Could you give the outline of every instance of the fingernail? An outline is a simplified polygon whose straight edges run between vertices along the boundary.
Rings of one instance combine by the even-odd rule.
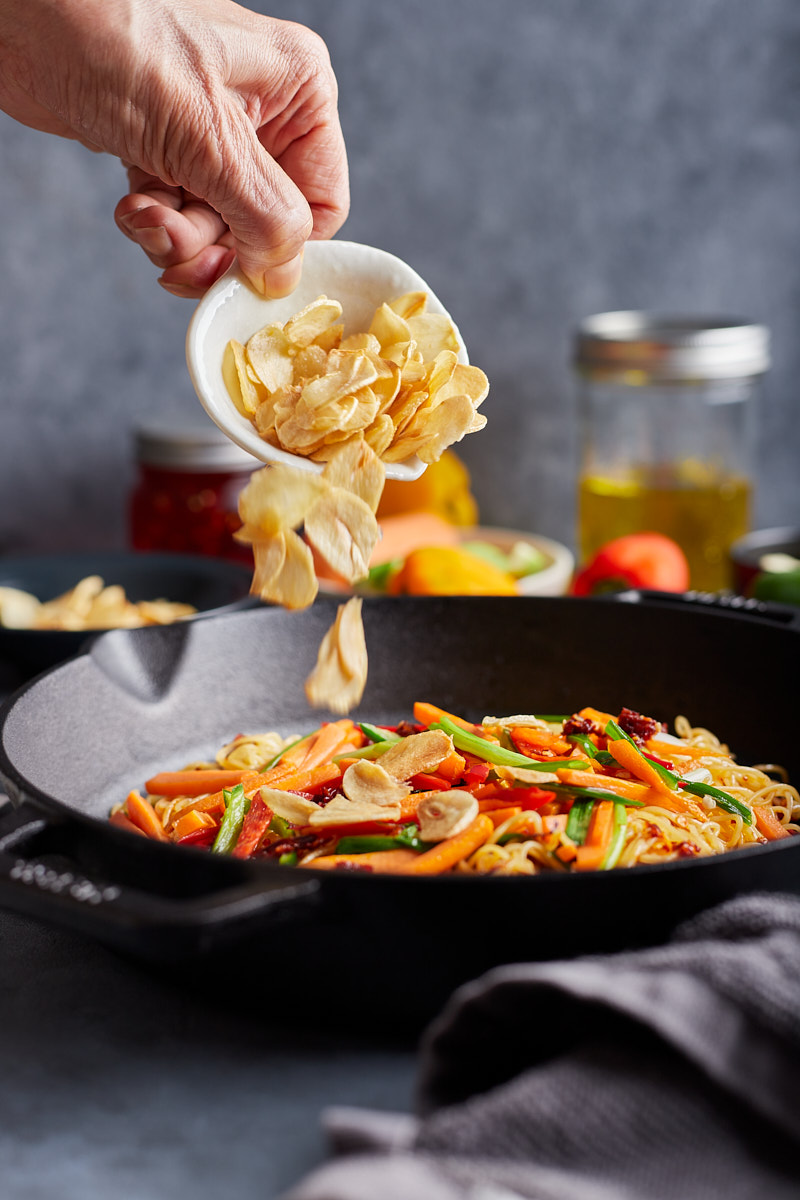
[[[179,284],[166,282],[160,277],[157,281],[162,288],[173,295],[182,298],[197,298],[201,293],[195,288]]]
[[[161,226],[154,227],[139,227],[132,230],[133,236],[146,253],[156,256],[163,256],[171,252],[173,245],[172,239],[165,227]]]
[[[258,289],[268,298],[272,299],[289,295],[296,288],[300,281],[302,270],[303,257],[302,252],[293,259],[286,263],[270,268],[262,274]]]

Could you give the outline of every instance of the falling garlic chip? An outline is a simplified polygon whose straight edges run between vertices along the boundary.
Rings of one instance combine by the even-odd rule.
[[[328,485],[320,476],[282,464],[276,463],[254,472],[240,494],[238,504],[239,514],[248,530],[256,530],[263,535],[274,535],[297,527],[303,523],[306,513],[318,497],[328,490]]]
[[[350,583],[364,578],[368,574],[370,557],[380,535],[379,527],[373,511],[364,500],[343,488],[331,487],[329,492],[322,495],[312,506],[305,517],[305,533],[308,540],[334,572]]]
[[[451,790],[432,793],[420,802],[417,809],[417,817],[420,829],[420,836],[423,841],[438,842],[459,834],[471,824],[479,814],[478,800],[468,791],[453,789]]]
[[[317,811],[311,813],[307,823],[310,827],[317,828],[334,827],[365,822],[395,822],[401,819],[401,809],[399,804],[390,805],[361,800],[351,800],[342,795],[337,795],[323,807],[317,807]]]
[[[381,756],[381,767],[396,779],[409,780],[416,774],[434,771],[453,749],[451,738],[441,730],[429,730],[424,732],[410,735],[394,745]]]
[[[306,698],[313,707],[326,708],[338,714],[343,714],[351,710],[362,698],[367,676],[367,650],[361,615],[362,599],[353,596],[346,604],[339,606],[335,621],[324,637],[319,649],[317,663],[305,683]]]
[[[411,789],[408,784],[400,782],[391,775],[379,764],[364,759],[351,765],[344,774],[342,782],[342,790],[349,800],[357,802],[385,805],[396,805],[410,793]]]
[[[261,798],[273,814],[295,826],[307,825],[315,812],[322,811],[317,803],[290,792],[264,786],[260,790]]]
[[[349,441],[333,453],[323,470],[322,478],[335,488],[346,489],[360,498],[375,513],[382,494],[385,482],[385,467],[375,450],[359,435],[356,439]]]
[[[317,596],[318,586],[311,550],[295,532],[289,530],[265,543],[254,542],[255,573],[250,590],[262,599],[290,609],[301,609],[309,606]],[[281,543],[285,552],[275,573],[271,573],[272,555],[278,559]],[[260,560],[263,546],[265,558]]]

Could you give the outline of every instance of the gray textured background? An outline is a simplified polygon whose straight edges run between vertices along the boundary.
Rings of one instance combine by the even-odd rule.
[[[492,386],[486,431],[462,444],[485,521],[539,530],[572,542],[574,514],[574,391],[567,359],[575,320],[597,310],[630,307],[740,314],[767,322],[774,336],[774,367],[764,392],[757,525],[800,520],[800,425],[794,412],[800,367],[800,6],[796,0],[342,0],[282,0],[250,7],[307,23],[326,38],[340,82],[342,119],[349,148],[354,203],[342,236],[385,247],[410,261],[447,303]],[[120,164],[27,129],[0,115],[1,308],[0,331],[0,551],[124,545],[126,492],[131,481],[131,426],[143,415],[194,413],[197,403],[185,372],[182,344],[192,305],[161,293],[153,266],[114,229],[111,211],[126,187]]]

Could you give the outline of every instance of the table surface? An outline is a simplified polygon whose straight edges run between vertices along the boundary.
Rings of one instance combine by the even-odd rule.
[[[379,1045],[319,1028],[281,1027],[265,1018],[241,991],[214,1003],[76,936],[2,912],[0,918],[0,1150],[3,1200],[49,1198],[91,1200],[119,1194],[129,1200],[218,1200],[221,1195],[268,1198],[277,1196],[324,1158],[326,1149],[320,1123],[322,1109],[334,1103],[407,1111],[412,1104],[414,1048]]]

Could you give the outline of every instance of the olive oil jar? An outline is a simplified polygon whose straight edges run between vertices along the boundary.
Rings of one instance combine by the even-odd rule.
[[[729,546],[750,529],[756,402],[759,381],[769,366],[769,336],[765,326],[727,318],[664,317],[633,310],[593,315],[582,322],[576,334],[574,361],[580,382],[580,459],[578,497],[579,556],[586,562],[606,541],[630,533],[655,530],[672,538],[683,548],[689,562],[692,589],[715,592],[731,585]]]

